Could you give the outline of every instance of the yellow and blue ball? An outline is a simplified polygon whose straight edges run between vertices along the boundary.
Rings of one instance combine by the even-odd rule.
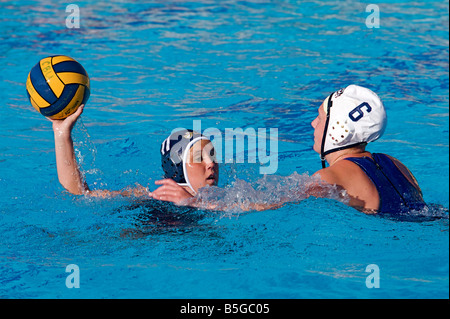
[[[33,107],[43,115],[52,119],[63,119],[74,113],[80,105],[86,103],[90,94],[90,83],[89,78],[85,70],[80,63],[69,57],[61,55],[45,57],[37,63],[31,70],[26,81],[26,88],[28,96]]]

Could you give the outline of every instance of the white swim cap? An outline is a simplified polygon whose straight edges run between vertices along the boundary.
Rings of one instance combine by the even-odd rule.
[[[387,122],[386,113],[383,104],[378,96],[372,91],[366,88],[355,85],[350,85],[345,88],[333,93],[323,101],[323,106],[327,116],[321,148],[321,157],[324,167],[325,155],[330,153],[362,144],[374,141],[380,137],[384,132]]]

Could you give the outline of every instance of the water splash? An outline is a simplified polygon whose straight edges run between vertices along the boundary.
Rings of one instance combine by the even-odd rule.
[[[76,155],[79,165],[82,166],[86,161],[86,155],[89,155],[90,159],[90,163],[86,163],[89,167],[93,167],[95,163],[97,152],[96,146],[92,143],[91,138],[88,132],[86,127],[83,122],[81,117],[77,120],[78,124],[74,128],[72,135],[75,135],[74,141],[74,145],[76,149]]]
[[[236,178],[235,181],[222,188],[214,186],[200,189],[197,196],[200,209],[212,209],[225,212],[221,217],[230,217],[242,214],[243,212],[255,210],[276,209],[288,203],[298,203],[306,199],[312,195],[316,197],[320,197],[335,200],[349,206],[350,197],[345,190],[338,186],[325,183],[317,176],[311,176],[306,173],[300,174],[295,172],[288,176],[266,175],[255,181],[247,181]],[[430,203],[419,210],[407,210],[390,214],[371,211],[362,211],[367,214],[374,214],[380,217],[404,221],[414,221],[449,220],[449,210],[445,206]]]
[[[216,210],[227,212],[227,216],[240,213],[251,210],[261,210],[278,208],[287,203],[297,203],[308,198],[314,189],[320,188],[320,194],[316,193],[314,194],[340,201],[346,204],[349,202],[349,198],[345,191],[334,185],[325,184],[316,176],[311,176],[306,173],[300,174],[296,172],[288,176],[265,175],[261,178],[253,182],[249,182],[239,179],[237,179],[227,187],[221,188],[215,186],[202,188],[197,195],[199,205],[201,209],[209,209],[212,207]]]
[[[95,180],[89,181],[94,185],[98,185],[102,187],[108,186],[102,181],[103,173],[96,165],[97,149],[95,145],[92,141],[87,129],[83,122],[81,116],[74,127],[72,134],[74,142],[74,150],[78,165],[81,172],[85,181],[89,176],[92,180],[95,176]]]

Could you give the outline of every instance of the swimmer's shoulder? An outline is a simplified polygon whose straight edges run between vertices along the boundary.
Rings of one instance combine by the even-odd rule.
[[[338,184],[342,185],[354,183],[354,180],[358,180],[362,178],[367,178],[366,174],[360,169],[358,165],[350,161],[340,160],[332,165],[318,171],[313,175],[318,175],[324,181],[330,184]]]
[[[376,187],[370,179],[358,165],[350,161],[342,160],[326,168],[319,170],[316,174],[320,176],[320,179],[329,184],[339,186],[346,190],[351,199],[349,204],[354,207],[368,209],[378,209],[379,205],[379,195]]]

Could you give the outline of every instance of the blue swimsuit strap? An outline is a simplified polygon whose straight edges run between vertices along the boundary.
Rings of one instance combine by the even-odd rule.
[[[408,207],[407,202],[402,194],[387,175],[385,169],[389,171],[397,171],[403,176],[404,176],[390,158],[383,154],[373,153],[372,155],[373,159],[369,157],[359,157],[345,158],[345,159],[353,162],[359,166],[366,174],[369,177],[376,187],[380,196],[380,208],[383,206],[382,200],[384,196],[381,196],[384,192],[383,191],[383,187],[376,181],[384,180],[394,189],[398,196],[406,207]]]

